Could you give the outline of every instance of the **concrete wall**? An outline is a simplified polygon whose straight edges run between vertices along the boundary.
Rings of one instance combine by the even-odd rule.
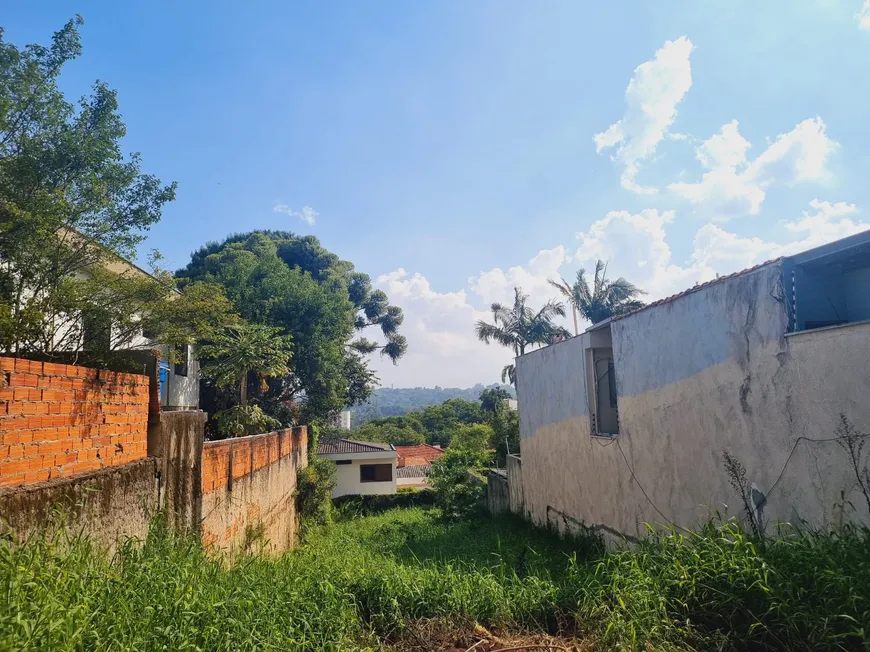
[[[862,430],[870,430],[870,379],[865,368],[870,356],[870,325],[856,325],[785,336],[787,321],[782,296],[780,265],[772,264],[749,273],[711,284],[684,296],[613,322],[611,327],[617,378],[620,435],[611,440],[591,438],[579,368],[584,364],[582,336],[520,357],[517,363],[520,410],[522,470],[525,508],[537,523],[548,523],[557,513],[560,528],[579,521],[629,535],[642,534],[644,522],[694,526],[706,520],[714,509],[730,516],[739,513],[738,499],[723,468],[722,448],[726,448],[746,466],[748,479],[766,494],[783,473],[764,510],[766,522],[806,520],[818,526],[844,518],[867,518],[849,475],[844,454],[836,442],[808,443],[798,437],[831,438],[842,411]],[[859,508],[859,513],[839,510],[841,490]],[[782,471],[795,445],[795,455]]]
[[[335,454],[323,455],[322,457],[336,461],[350,460],[351,464],[337,464],[336,485],[332,494],[333,498],[348,495],[383,495],[396,493],[397,488],[396,471],[396,452],[384,451],[382,452]],[[392,480],[388,482],[360,482],[360,467],[364,464],[392,464]]]
[[[298,527],[294,493],[296,488],[297,471],[307,466],[307,428],[302,427],[261,435],[204,443],[202,459],[202,536],[204,545],[220,548],[232,554],[243,552],[255,552],[277,554],[292,548],[296,540]]]
[[[498,515],[510,511],[510,500],[508,484],[507,473],[491,470],[486,473],[487,482],[486,489],[486,500],[488,512],[492,515]]]
[[[24,540],[37,533],[64,524],[74,533],[80,533],[107,547],[113,547],[118,540],[127,537],[144,538],[148,531],[150,518],[156,513],[158,504],[158,478],[154,459],[144,459],[120,466],[23,487],[18,487],[0,491],[0,530],[11,529],[17,539]]]
[[[202,518],[202,459],[206,413],[197,411],[152,412],[149,420],[148,443],[148,454],[156,460],[161,480],[160,505],[170,523],[176,528],[183,531],[198,531]]]
[[[522,470],[522,461],[520,457],[513,455],[508,455],[506,462],[506,469],[509,492],[509,505],[510,511],[516,514],[526,516]]]

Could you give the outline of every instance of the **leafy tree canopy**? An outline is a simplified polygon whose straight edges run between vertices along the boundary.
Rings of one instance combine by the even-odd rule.
[[[294,349],[293,363],[288,373],[269,381],[267,390],[259,397],[265,406],[301,401],[304,406],[304,420],[322,418],[368,398],[377,380],[367,365],[366,356],[378,350],[396,362],[407,348],[405,339],[398,331],[403,318],[401,309],[390,305],[383,291],[373,290],[368,276],[354,271],[352,265],[323,248],[314,236],[300,237],[284,231],[257,231],[229,237],[222,243],[210,243],[192,255],[191,263],[175,274],[183,283],[206,282],[222,286],[236,313],[250,323],[273,327],[292,338]],[[369,327],[376,328],[383,345],[358,336]]]
[[[146,330],[165,344],[188,342],[210,335],[232,320],[228,302],[219,287],[191,284],[180,302],[174,278],[157,267],[158,256],[153,258],[153,271],[150,275],[123,260],[134,256],[145,232],[160,219],[163,206],[175,198],[175,184],[163,185],[156,177],[141,172],[139,154],[125,156],[120,145],[127,131],[120,115],[115,91],[101,81],[94,84],[92,93],[74,105],[57,86],[63,66],[83,52],[78,31],[83,20],[78,16],[55,33],[50,46],[32,45],[22,48],[6,42],[0,29],[0,262],[0,351],[18,354],[87,349],[95,362],[103,352],[140,346],[139,334]]]

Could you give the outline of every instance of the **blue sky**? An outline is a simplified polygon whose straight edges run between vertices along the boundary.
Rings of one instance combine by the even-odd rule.
[[[376,362],[384,385],[461,385],[495,381],[508,352],[474,342],[472,327],[491,301],[505,298],[520,283],[537,304],[552,296],[545,279],[572,273],[598,256],[657,298],[708,278],[869,227],[870,128],[866,74],[870,58],[870,3],[852,0],[609,3],[485,1],[226,3],[10,2],[3,7],[5,38],[16,43],[43,42],[76,12],[83,16],[84,55],[66,69],[61,83],[70,96],[82,95],[97,78],[116,88],[128,130],[127,149],[142,152],[144,170],[179,183],[178,197],[148,238],[174,268],[185,263],[191,250],[231,232],[278,227],[320,237],[323,244],[370,274],[405,311],[409,353],[397,367]]]

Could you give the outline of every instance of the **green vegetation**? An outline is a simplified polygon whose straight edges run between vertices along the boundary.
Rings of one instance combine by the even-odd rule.
[[[638,299],[644,292],[622,277],[613,280],[607,279],[607,263],[599,259],[596,264],[592,286],[587,282],[585,269],[578,270],[575,282],[571,285],[564,278],[559,281],[549,280],[550,284],[562,294],[572,307],[575,331],[578,334],[578,313],[585,319],[594,324],[611,317],[622,315],[642,307],[644,303]]]
[[[392,416],[401,416],[414,411],[419,411],[428,406],[440,404],[451,398],[459,398],[469,401],[477,400],[485,390],[501,388],[508,392],[508,397],[513,397],[513,388],[507,386],[491,385],[487,387],[481,384],[468,388],[443,388],[439,387],[395,388],[379,388],[374,390],[366,402],[350,407],[354,426],[359,426],[374,419]]]
[[[481,320],[476,323],[475,330],[477,337],[486,344],[495,342],[512,350],[515,357],[521,356],[531,347],[550,344],[555,338],[571,336],[566,330],[554,323],[555,317],[564,317],[566,313],[563,304],[552,300],[548,301],[542,308],[536,311],[527,305],[528,296],[518,287],[514,287],[515,295],[513,305],[507,306],[494,302],[491,307],[493,323],[488,323]],[[513,386],[516,381],[514,363],[504,366],[502,373],[502,383],[507,379]]]
[[[401,308],[390,305],[384,292],[372,288],[369,276],[353,270],[355,266],[323,248],[315,237],[275,231],[256,231],[229,237],[223,243],[210,243],[193,254],[190,263],[176,274],[183,287],[198,283],[209,283],[222,288],[236,313],[245,321],[293,340],[292,362],[287,356],[287,371],[270,377],[262,384],[250,382],[248,389],[251,399],[269,415],[283,422],[324,423],[328,417],[347,406],[363,402],[370,396],[377,379],[368,366],[367,356],[377,351],[396,362],[404,353],[408,345],[399,331],[403,318]],[[235,404],[235,393],[211,381],[202,388],[201,406],[211,414]],[[377,344],[360,335],[369,328],[376,328],[385,344]]]
[[[110,351],[128,348],[133,338],[144,330],[167,344],[181,344],[210,334],[227,320],[229,305],[219,288],[192,284],[179,302],[173,277],[158,267],[159,255],[151,256],[152,275],[122,263],[121,258],[134,256],[144,232],[160,220],[164,205],[175,198],[176,184],[163,185],[156,177],[142,172],[139,154],[124,155],[121,144],[126,134],[115,91],[104,83],[95,82],[92,94],[75,103],[66,98],[57,83],[63,67],[83,53],[78,29],[83,22],[78,16],[55,33],[50,46],[31,45],[21,49],[3,40],[0,29],[0,261],[0,352],[24,355],[85,348],[91,360],[104,361]]]
[[[437,518],[438,511],[411,507],[338,522],[329,527],[311,529],[302,548],[277,560],[246,558],[229,567],[206,556],[194,541],[169,537],[157,523],[144,546],[127,543],[112,558],[99,554],[84,541],[35,541],[23,547],[0,541],[0,650],[195,650],[346,650],[379,649],[382,641],[396,642],[418,619],[439,618],[465,629],[471,619],[493,630],[558,630],[594,641],[598,649],[863,650],[870,644],[866,625],[870,611],[870,532],[847,528],[835,534],[782,533],[782,538],[759,541],[747,536],[732,522],[709,526],[696,533],[653,533],[634,548],[606,553],[599,538],[588,533],[567,541],[511,518],[463,520],[449,523]]]

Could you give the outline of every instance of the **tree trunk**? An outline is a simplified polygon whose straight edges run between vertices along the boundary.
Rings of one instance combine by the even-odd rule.
[[[244,407],[247,405],[247,378],[248,374],[245,372],[242,377],[240,385],[240,405]]]
[[[573,320],[575,332],[575,336],[579,335],[578,324],[578,316],[577,311],[578,313],[576,306],[572,304],[572,310]]]

